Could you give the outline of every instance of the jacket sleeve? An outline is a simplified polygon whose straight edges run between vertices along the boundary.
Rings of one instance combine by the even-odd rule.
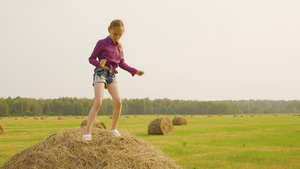
[[[131,67],[125,63],[124,58],[125,57],[123,57],[120,62],[119,65],[119,67],[129,72],[129,74],[130,72],[133,77],[137,72],[138,70],[132,67]]]
[[[100,40],[99,40],[96,45],[90,57],[89,58],[89,62],[93,65],[97,67],[100,67],[100,61],[97,60],[97,58],[101,51],[103,46]]]

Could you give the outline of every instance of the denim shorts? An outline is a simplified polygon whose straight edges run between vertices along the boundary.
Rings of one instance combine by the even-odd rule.
[[[93,77],[93,86],[96,83],[105,83],[105,88],[107,88],[107,86],[113,83],[117,83],[117,82],[116,78],[115,73],[112,73],[108,70],[101,68],[96,70],[95,71]]]

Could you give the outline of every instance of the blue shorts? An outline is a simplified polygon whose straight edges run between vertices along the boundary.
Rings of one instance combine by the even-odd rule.
[[[116,78],[115,73],[112,73],[108,70],[101,68],[96,70],[95,71],[93,77],[93,86],[96,83],[105,83],[105,88],[107,88],[107,86],[113,83],[117,83],[117,82]]]

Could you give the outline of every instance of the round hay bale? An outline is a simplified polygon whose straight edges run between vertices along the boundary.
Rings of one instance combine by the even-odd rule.
[[[34,117],[34,120],[38,120],[39,118],[38,117]]]
[[[158,118],[150,122],[148,126],[148,134],[151,135],[159,135],[172,134],[174,129],[173,125],[170,119],[169,119],[165,117],[161,117],[163,118]]]
[[[66,118],[62,117],[58,117],[58,120],[64,120]]]
[[[0,123],[0,135],[4,135],[5,133],[4,128]]]
[[[96,128],[106,129],[106,125],[102,122],[96,119],[93,124],[93,127]],[[86,127],[87,125],[87,120],[85,120],[81,123],[81,127]]]
[[[113,136],[106,130],[95,128],[91,131],[93,136],[92,141],[83,141],[81,138],[85,128],[77,128],[60,132],[52,135],[46,139],[14,155],[9,161],[4,164],[3,168],[7,169],[24,168],[72,168],[83,169],[94,168],[96,169],[105,168],[164,168],[181,169],[174,161],[167,157],[159,150],[153,146],[147,143],[142,139],[128,133],[122,133],[123,137],[121,138]]]
[[[175,117],[172,121],[173,125],[187,125],[187,120],[185,118],[181,117]]]

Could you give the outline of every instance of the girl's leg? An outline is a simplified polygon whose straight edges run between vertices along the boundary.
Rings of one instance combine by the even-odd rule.
[[[105,84],[103,83],[97,83],[95,84],[94,85],[94,95],[95,93],[94,103],[91,109],[90,110],[87,123],[87,128],[85,134],[91,134],[92,126],[94,122],[98,112],[101,107],[104,94],[104,90]]]
[[[108,84],[107,88],[109,92],[112,97],[114,103],[113,118],[112,128],[114,131],[117,127],[121,112],[122,105],[122,101],[120,97],[119,88],[118,90],[118,85],[117,83],[113,83],[109,85]]]

